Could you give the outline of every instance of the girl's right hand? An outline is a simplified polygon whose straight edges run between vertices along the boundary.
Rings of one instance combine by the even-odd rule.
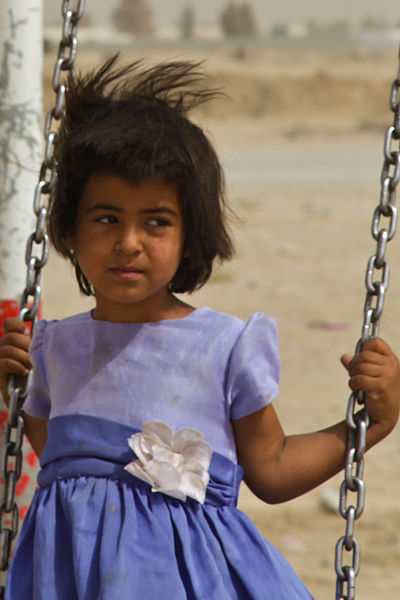
[[[7,390],[8,378],[10,374],[14,374],[18,376],[17,381],[19,385],[23,386],[29,371],[32,367],[28,352],[30,343],[29,333],[24,322],[15,316],[5,319],[3,326],[4,334],[0,339],[0,389],[4,400],[8,407],[8,394]]]

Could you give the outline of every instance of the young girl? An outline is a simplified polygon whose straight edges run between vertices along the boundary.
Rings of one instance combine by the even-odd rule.
[[[200,128],[187,119],[187,110],[214,95],[201,87],[202,78],[194,64],[169,63],[141,72],[138,63],[118,70],[111,59],[96,73],[70,82],[66,114],[60,132],[58,151],[59,175],[55,199],[49,211],[49,230],[54,247],[74,264],[80,289],[95,298],[94,310],[59,321],[39,321],[30,348],[22,321],[8,319],[0,347],[1,392],[7,400],[7,377],[10,372],[25,377],[33,365],[33,377],[24,409],[26,432],[41,461],[37,490],[20,534],[8,576],[6,600],[113,600],[117,599],[156,600],[161,596],[177,600],[301,600],[312,597],[286,561],[235,507],[241,475],[256,495],[268,503],[283,502],[304,493],[328,479],[345,466],[346,426],[344,421],[320,432],[286,437],[271,403],[278,390],[279,364],[274,320],[262,313],[254,313],[247,323],[205,307],[196,309],[173,294],[194,290],[207,282],[215,259],[230,259],[233,247],[226,227],[222,172],[214,150]],[[390,433],[398,418],[400,381],[398,360],[384,341],[375,338],[366,342],[360,355],[341,357],[350,374],[350,388],[364,390],[371,421],[367,436],[368,448]]]

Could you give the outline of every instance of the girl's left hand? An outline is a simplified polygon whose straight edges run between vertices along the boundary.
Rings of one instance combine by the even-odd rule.
[[[371,446],[387,435],[395,426],[399,417],[400,401],[400,368],[399,361],[387,343],[380,338],[372,338],[363,343],[361,352],[354,356],[346,354],[341,357],[341,361],[350,374],[349,385],[352,391],[362,390],[365,394],[365,401],[371,423],[368,435]]]

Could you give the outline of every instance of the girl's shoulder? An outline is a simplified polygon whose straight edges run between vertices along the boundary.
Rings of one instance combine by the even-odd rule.
[[[235,338],[241,334],[246,325],[245,321],[238,317],[227,313],[215,310],[207,306],[197,308],[191,313],[181,319],[172,320],[168,322],[172,327],[183,330],[196,330],[200,332],[205,336],[210,335],[216,337],[221,334]]]
[[[206,306],[204,306],[196,309],[186,317],[184,319],[190,318],[194,321],[198,320],[200,322],[204,325],[212,327],[231,328],[241,330],[244,325],[244,321],[238,317],[230,314],[215,310]]]
[[[277,327],[274,319],[262,311],[258,311],[251,314],[247,321],[235,316],[206,307],[195,310],[192,316],[201,322],[201,329],[205,335],[211,335],[213,339],[222,338],[226,344],[235,350],[236,346],[240,348],[250,346],[259,345],[263,346],[268,340],[272,340],[276,345],[277,333]]]
[[[81,313],[58,320],[51,320],[41,319],[35,324],[31,346],[31,351],[33,352],[41,349],[45,343],[46,339],[59,329],[67,331],[71,334],[75,331],[81,329],[85,323],[89,324],[93,320],[90,311]]]
[[[239,335],[250,330],[262,330],[266,328],[275,328],[275,322],[273,318],[261,311],[253,312],[246,321],[236,316],[226,313],[214,310],[205,306],[204,308],[195,310],[196,313],[201,311],[201,317],[206,321],[208,321],[210,326],[216,326],[234,331]]]

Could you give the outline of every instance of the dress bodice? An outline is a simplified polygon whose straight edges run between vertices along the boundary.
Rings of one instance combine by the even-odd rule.
[[[231,421],[262,408],[272,400],[278,390],[279,368],[275,322],[263,313],[254,313],[246,324],[238,318],[204,307],[196,310],[184,318],[148,323],[119,323],[94,320],[89,312],[58,321],[41,321],[37,325],[31,351],[34,368],[34,376],[24,410],[34,416],[48,418],[76,414],[103,418],[139,429],[145,421],[156,419],[169,424],[175,430],[184,427],[193,427],[203,432],[212,449],[237,462]]]

